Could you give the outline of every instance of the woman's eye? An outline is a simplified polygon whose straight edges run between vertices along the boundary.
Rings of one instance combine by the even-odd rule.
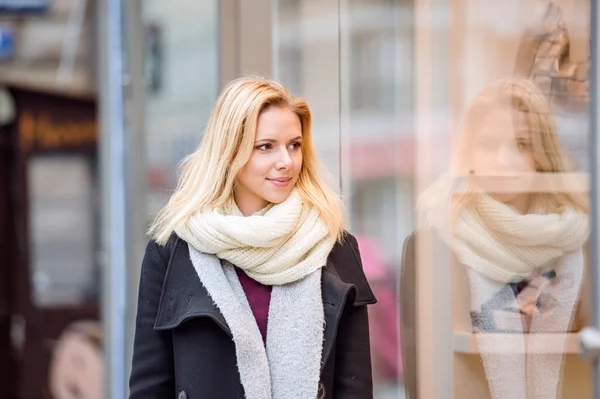
[[[518,142],[517,144],[517,148],[521,151],[527,151],[532,149],[532,145],[530,143],[526,142]]]
[[[264,145],[257,146],[256,149],[263,151],[265,151],[271,149],[271,144],[262,144]]]
[[[301,143],[299,142],[295,142],[290,145],[291,149],[296,150],[300,148],[301,148]]]

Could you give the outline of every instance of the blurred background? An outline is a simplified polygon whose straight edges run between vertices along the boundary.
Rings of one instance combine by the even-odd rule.
[[[380,302],[370,310],[375,398],[403,398],[406,384],[418,385],[423,398],[444,398],[452,396],[455,352],[444,349],[453,333],[445,296],[451,289],[443,271],[447,258],[426,270],[419,295],[419,369],[405,370],[402,362],[399,306],[403,243],[420,222],[414,210],[419,193],[448,167],[453,134],[469,101],[487,82],[519,72],[534,75],[530,67],[543,42],[533,40],[533,50],[524,47],[527,38],[551,37],[562,27],[568,33],[566,54],[570,61],[587,65],[578,82],[588,82],[590,35],[590,0],[553,0],[563,13],[562,23],[548,21],[547,14],[536,11],[550,2],[537,0],[140,0],[0,0],[0,241],[3,249],[0,264],[0,397],[9,399],[126,398],[141,258],[147,241],[145,230],[174,187],[178,162],[197,147],[212,107],[221,88],[234,77],[256,73],[281,81],[293,94],[307,98],[313,113],[315,145],[331,174],[331,184],[344,195],[350,231],[357,236],[365,270]],[[585,99],[557,111],[561,135],[584,173],[588,172],[590,114]],[[552,61],[564,58],[564,44]],[[554,77],[535,70],[541,80]],[[588,86],[576,88],[587,93]]]

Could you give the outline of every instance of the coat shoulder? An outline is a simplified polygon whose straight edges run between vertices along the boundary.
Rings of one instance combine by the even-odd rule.
[[[341,280],[345,283],[353,285],[356,290],[356,294],[353,305],[358,306],[370,304],[375,304],[377,301],[364,272],[358,244],[356,238],[348,232],[345,232],[341,241],[336,242],[328,258],[328,266],[332,266],[332,272]]]
[[[149,237],[146,247],[143,261],[141,271],[143,277],[151,276],[156,279],[160,279],[162,283],[168,274],[172,258],[181,240],[177,235],[173,234],[166,243],[162,244]]]
[[[168,262],[172,253],[181,240],[174,232],[169,238],[165,244],[161,244],[152,238],[149,238],[146,249],[146,254],[154,254],[155,256],[159,256],[162,261]]]

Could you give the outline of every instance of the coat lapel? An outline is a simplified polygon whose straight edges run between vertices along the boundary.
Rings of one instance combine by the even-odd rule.
[[[206,289],[201,283],[190,259],[188,245],[182,240],[178,240],[170,260],[163,287],[154,330],[165,330],[175,328],[187,320],[197,317],[207,317],[211,319],[218,325],[232,338],[231,332],[223,316],[209,295]]]

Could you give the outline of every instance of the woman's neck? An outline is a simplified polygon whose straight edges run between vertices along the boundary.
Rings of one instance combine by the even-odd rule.
[[[521,214],[527,214],[530,208],[531,198],[532,197],[528,194],[520,194],[511,200],[505,203],[511,206]]]
[[[234,189],[233,194],[233,199],[236,205],[240,211],[244,216],[250,216],[263,209],[270,204],[269,202],[246,187],[241,185],[239,185]]]
[[[234,195],[234,201],[236,205],[244,217],[251,216],[260,211],[269,205],[269,203],[263,200],[250,201],[244,200],[246,201],[238,200]]]

